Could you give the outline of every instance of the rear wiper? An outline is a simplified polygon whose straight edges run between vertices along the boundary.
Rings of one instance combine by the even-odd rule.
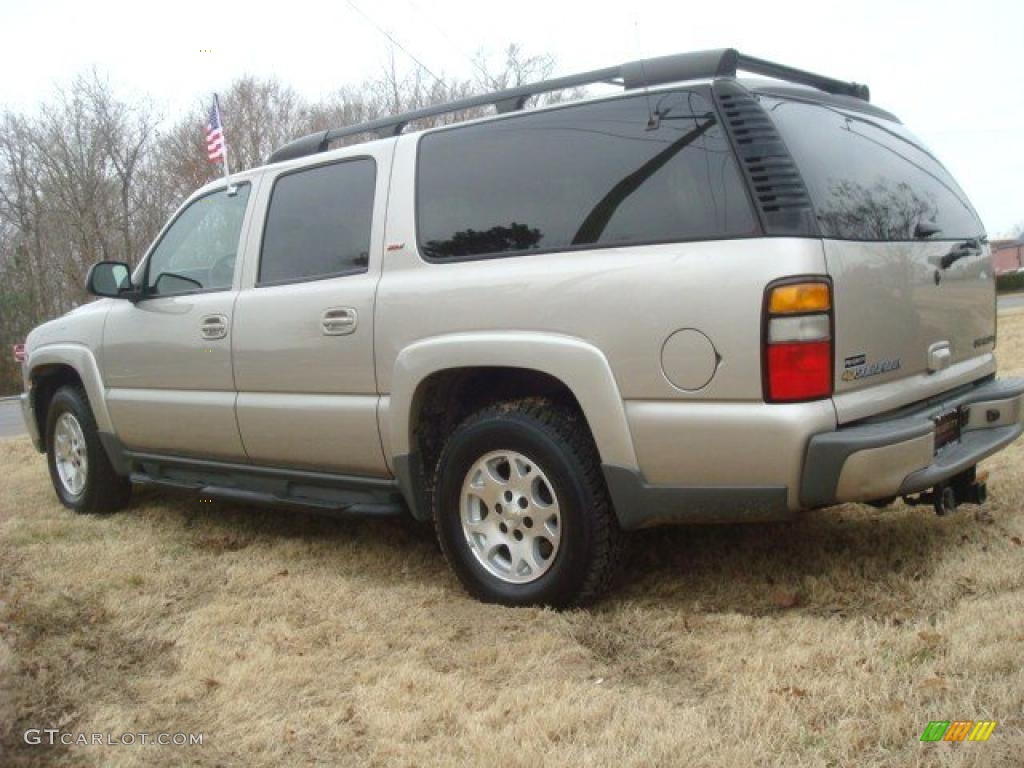
[[[932,223],[924,222],[918,222],[915,226],[913,235],[915,239],[925,239],[941,232],[941,228]]]
[[[958,244],[950,251],[941,258],[940,265],[943,270],[947,269],[958,260],[968,256],[978,254],[981,249],[981,245],[977,239],[972,238]]]

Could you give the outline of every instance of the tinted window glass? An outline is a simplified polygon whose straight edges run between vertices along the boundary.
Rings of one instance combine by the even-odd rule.
[[[202,290],[227,290],[232,284],[242,224],[250,190],[249,184],[239,184],[234,195],[221,190],[206,195],[194,201],[175,219],[154,250],[147,264],[146,287],[149,294],[165,295]]]
[[[317,278],[366,270],[368,261],[376,169],[372,159],[361,159],[322,166],[283,175],[275,182],[268,211],[262,246],[259,279],[261,284]]]
[[[756,223],[729,145],[709,100],[699,92],[680,91],[619,99],[509,118],[427,134],[420,142],[418,182],[418,225],[421,251],[429,258],[444,259],[556,249],[750,235],[756,232]],[[650,109],[658,113],[654,128],[649,128]]]
[[[962,190],[946,170],[907,129],[897,123],[849,115],[827,107],[763,97],[762,104],[772,116],[802,174],[816,210],[824,236],[855,240],[912,240],[917,224],[932,224],[940,229],[933,239],[961,239],[981,235],[984,229]]]

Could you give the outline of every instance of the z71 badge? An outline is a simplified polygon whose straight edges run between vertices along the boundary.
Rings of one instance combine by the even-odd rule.
[[[842,381],[854,381],[898,370],[901,366],[901,359],[897,358],[884,360],[872,363],[866,364],[866,356],[862,354],[846,358],[844,371],[842,375]]]

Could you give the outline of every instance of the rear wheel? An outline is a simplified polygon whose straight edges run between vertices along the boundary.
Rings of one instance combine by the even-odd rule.
[[[130,482],[115,472],[100,441],[97,428],[84,390],[80,386],[68,385],[57,390],[50,403],[47,416],[46,442],[49,468],[52,482],[59,499],[67,507],[81,513],[111,512],[121,508],[128,502],[131,490]]]
[[[545,400],[531,399],[499,404],[474,413],[454,430],[441,453],[433,485],[433,509],[438,537],[446,557],[466,589],[481,600],[509,605],[546,605],[564,607],[589,601],[605,591],[620,560],[622,535],[609,503],[598,456],[582,417],[576,411]]]

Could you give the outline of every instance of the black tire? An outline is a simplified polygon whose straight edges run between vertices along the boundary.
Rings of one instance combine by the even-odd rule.
[[[131,482],[115,472],[100,441],[95,421],[84,388],[76,385],[65,385],[57,390],[50,402],[47,413],[46,434],[47,460],[52,483],[59,499],[63,505],[79,513],[106,513],[119,510],[127,504],[131,493]],[[84,487],[76,495],[67,488],[59,475],[56,462],[55,433],[59,418],[66,413],[71,414],[78,423],[84,438],[84,452],[86,459],[86,466]]]
[[[512,606],[545,605],[561,609],[590,602],[603,593],[611,582],[621,560],[623,536],[611,507],[598,455],[583,417],[573,409],[538,397],[496,404],[472,414],[453,430],[440,454],[432,484],[431,503],[437,535],[446,559],[468,592],[480,600]],[[552,484],[561,512],[561,542],[546,572],[528,583],[511,583],[488,571],[474,555],[462,526],[460,503],[463,481],[476,461],[493,451],[515,451],[531,458]]]

